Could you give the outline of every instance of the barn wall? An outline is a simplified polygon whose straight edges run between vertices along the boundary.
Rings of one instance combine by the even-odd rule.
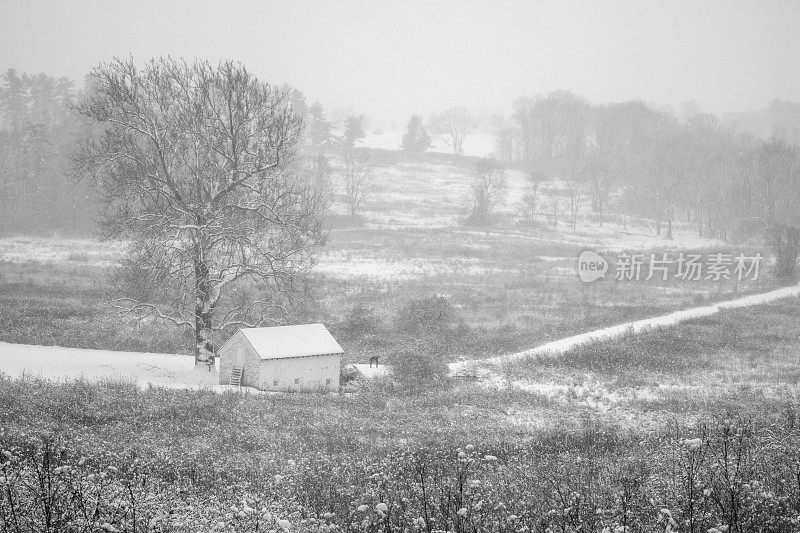
[[[341,354],[330,354],[317,356],[266,360],[261,362],[261,368],[259,388],[263,390],[314,390],[318,389],[333,390],[338,390],[339,386]]]
[[[237,351],[241,350],[243,358],[243,374],[241,384],[245,386],[259,387],[260,379],[261,360],[251,345],[247,340],[243,333],[239,331],[223,347],[218,354],[220,360],[219,367],[219,383],[225,385],[230,384],[230,373],[236,358]]]

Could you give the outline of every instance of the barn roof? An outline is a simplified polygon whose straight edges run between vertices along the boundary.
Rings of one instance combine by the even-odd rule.
[[[341,347],[322,323],[312,324],[254,328],[241,328],[241,332],[263,360],[344,353]]]

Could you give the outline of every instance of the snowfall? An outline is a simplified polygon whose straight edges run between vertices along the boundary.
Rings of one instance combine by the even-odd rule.
[[[130,381],[144,388],[150,386],[174,388],[208,389],[221,392],[232,387],[218,385],[218,374],[216,369],[195,368],[193,357],[185,355],[121,352],[85,349],[0,343],[0,372],[13,377],[25,376],[60,381],[80,379],[95,380],[108,379]],[[505,359],[523,358],[538,355],[556,355],[579,345],[620,336],[630,332],[638,332],[654,327],[674,325],[686,320],[712,315],[723,309],[738,308],[768,303],[783,298],[800,296],[800,284],[769,292],[676,312],[652,318],[625,323],[566,338],[515,354],[483,360],[477,363],[500,363]],[[373,377],[387,374],[387,367],[371,368],[365,364],[354,365],[364,376]],[[476,364],[473,360],[450,363],[451,373],[459,373]]]

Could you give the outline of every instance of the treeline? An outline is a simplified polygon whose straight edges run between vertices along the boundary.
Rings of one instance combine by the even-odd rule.
[[[698,113],[681,121],[671,114],[654,110],[640,101],[595,105],[569,92],[556,92],[543,97],[516,99],[510,117],[496,117],[494,127],[499,158],[528,170],[534,183],[544,179],[562,178],[579,203],[581,195],[589,200],[594,211],[602,214],[613,201],[621,212],[655,219],[657,231],[671,237],[673,223],[679,218],[691,223],[699,235],[740,242],[759,235],[772,239],[797,241],[797,204],[800,193],[800,158],[795,136],[777,128],[768,140],[737,132],[714,115]]]
[[[558,178],[565,181],[573,224],[584,201],[601,217],[609,210],[655,219],[656,231],[670,238],[675,221],[688,222],[700,236],[724,239],[735,243],[763,237],[791,255],[800,245],[797,210],[800,193],[798,132],[778,120],[769,139],[739,132],[711,114],[694,113],[681,119],[636,100],[617,104],[591,104],[570,92],[560,91],[545,96],[517,98],[510,116],[494,118],[497,157],[529,172],[533,199],[542,180]],[[93,126],[80,122],[70,108],[88,88],[78,90],[72,81],[43,74],[29,75],[11,69],[0,75],[0,233],[62,231],[80,233],[91,231],[97,211],[96,195],[87,183],[77,183],[68,177],[69,155]],[[348,115],[338,124],[330,120],[319,101],[309,105],[301,91],[284,85],[295,113],[303,118],[301,165],[314,181],[326,182],[331,171],[323,154],[327,147],[354,148],[366,133],[365,115]],[[463,139],[476,125],[466,109],[454,108],[437,119],[438,131],[449,132],[455,154],[459,152]],[[420,146],[422,151],[431,143],[419,117],[412,117],[403,147]],[[420,135],[412,136],[414,120],[418,119]],[[533,213],[537,206],[526,204],[526,210]]]
[[[80,124],[70,108],[78,96],[74,83],[67,78],[55,78],[44,74],[30,75],[11,69],[0,75],[0,233],[25,232],[41,233],[57,230],[72,233],[84,233],[90,231],[96,210],[96,203],[89,188],[68,178],[68,157],[87,128]]]
[[[92,87],[90,76],[85,78],[83,87],[78,88],[72,80],[42,74],[32,75],[10,69],[0,75],[0,234],[54,232],[82,234],[93,231],[98,213],[98,196],[88,182],[78,182],[70,177],[70,156],[82,138],[92,134],[94,126],[79,119],[71,109]],[[341,132],[337,132],[337,123],[329,119],[323,106],[318,101],[308,105],[305,94],[285,84],[279,89],[288,96],[295,114],[304,120],[300,143],[303,153],[299,159],[300,171],[310,174],[313,179],[327,179],[328,169],[318,167],[327,161],[322,154],[329,147],[353,148],[365,135],[366,119],[364,115],[347,115],[341,123]]]

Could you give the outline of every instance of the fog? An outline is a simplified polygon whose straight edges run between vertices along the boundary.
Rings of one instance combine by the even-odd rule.
[[[368,114],[372,126],[402,124],[412,112],[423,115],[458,104],[485,115],[506,111],[515,96],[546,93],[559,89],[574,91],[595,103],[639,99],[678,110],[685,101],[694,101],[701,110],[718,114],[764,108],[774,98],[796,100],[800,90],[800,73],[796,64],[800,35],[796,30],[800,4],[792,1],[750,2],[735,1],[621,2],[384,2],[362,1],[240,2],[223,4],[206,0],[164,3],[157,1],[118,3],[101,1],[53,2],[5,0],[0,4],[0,72],[12,67],[24,72],[43,72],[79,80],[94,66],[116,54],[140,61],[164,55],[239,60],[262,79],[300,87],[311,100],[320,100],[332,113],[350,111]]]
[[[752,533],[800,531],[800,175],[800,1],[655,0],[607,1],[418,1],[0,0],[0,533],[83,532],[390,533],[606,533],[663,532]]]

